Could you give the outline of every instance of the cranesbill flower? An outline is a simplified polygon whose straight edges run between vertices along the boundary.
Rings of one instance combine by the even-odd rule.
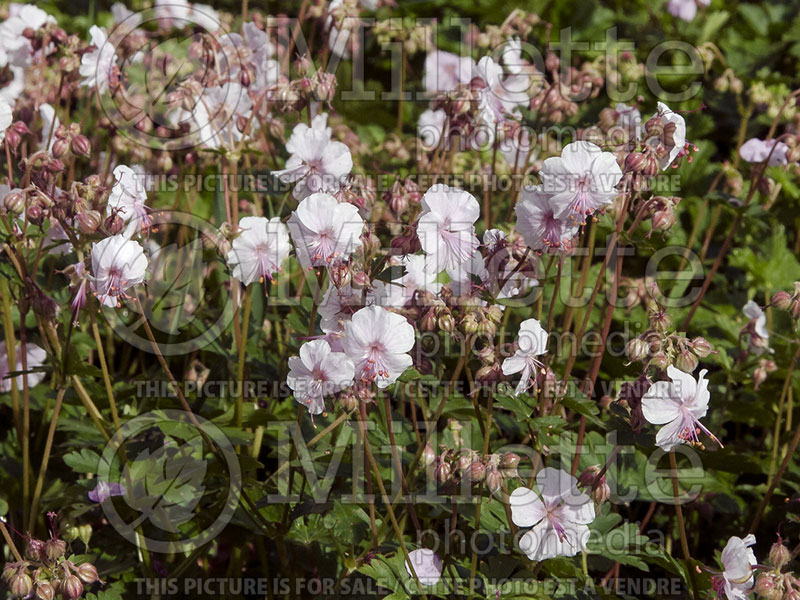
[[[120,298],[128,298],[127,290],[144,281],[148,263],[147,259],[140,244],[120,234],[111,236],[93,244],[91,254],[92,274],[89,278],[92,290],[103,305],[114,308],[121,305]]]
[[[100,93],[106,92],[113,75],[113,69],[115,65],[115,48],[109,41],[104,28],[93,25],[90,29],[91,43],[95,50],[82,55],[79,73],[83,78],[81,85],[96,89]]]
[[[538,320],[532,318],[524,321],[520,324],[520,329],[517,340],[518,348],[513,356],[508,357],[503,361],[502,370],[506,376],[521,372],[521,378],[515,389],[515,395],[519,395],[529,389],[533,382],[537,368],[544,368],[543,363],[536,358],[547,352],[548,333],[543,328]]]
[[[748,317],[753,324],[753,329],[756,334],[765,340],[768,340],[769,336],[769,332],[766,327],[766,316],[764,312],[755,301],[751,300],[744,305],[743,310],[744,315]]]
[[[423,255],[406,255],[401,259],[400,264],[404,269],[404,274],[398,279],[385,284],[380,281],[375,281],[375,289],[372,295],[379,306],[403,307],[413,299],[418,290],[438,295],[443,285],[435,280],[437,276],[429,267],[427,257]]]
[[[682,443],[701,446],[698,435],[701,431],[722,447],[721,443],[699,420],[707,414],[710,395],[708,391],[708,381],[704,378],[707,370],[701,370],[696,381],[693,376],[670,365],[667,369],[667,374],[671,381],[659,381],[654,383],[642,397],[642,408],[645,419],[650,423],[656,425],[665,425],[659,431],[656,437],[656,444],[666,452]]]
[[[21,344],[17,344],[15,351],[15,365],[12,369],[9,364],[9,358],[5,342],[0,340],[0,393],[6,393],[10,391],[12,387],[12,378],[7,377],[10,372],[23,370],[21,351]],[[47,356],[46,351],[37,345],[29,342],[26,345],[26,362],[25,366],[27,371],[40,367],[44,364]],[[29,388],[36,386],[44,379],[46,373],[40,372],[29,372],[25,375]],[[17,388],[21,390],[23,386],[23,375],[18,375],[15,379],[17,384]]]
[[[99,481],[94,489],[88,492],[88,497],[90,501],[97,503],[102,503],[114,496],[124,496],[127,492],[124,485],[117,483],[110,483],[106,481]]]
[[[743,538],[731,536],[721,554],[721,561],[724,569],[721,576],[712,576],[712,586],[719,596],[724,592],[729,600],[746,600],[754,585],[753,567],[758,563],[751,547],[757,542],[754,535],[750,534]]]
[[[558,556],[572,556],[586,549],[590,533],[588,525],[595,520],[595,509],[593,501],[587,494],[578,491],[576,478],[562,470],[546,467],[537,473],[536,480],[539,494],[528,488],[520,487],[513,491],[509,499],[512,522],[520,527],[533,527],[520,538],[519,547],[531,561],[539,561]]]
[[[106,215],[117,214],[125,225],[125,235],[129,237],[139,231],[146,231],[152,222],[145,203],[147,199],[143,168],[137,164],[133,168],[123,165],[119,165],[114,169],[113,174],[115,181],[110,193],[107,204]]]
[[[345,323],[342,344],[345,352],[354,362],[356,375],[356,379],[364,383],[374,382],[378,388],[385,388],[392,384],[413,363],[409,353],[415,342],[414,329],[404,317],[377,306],[368,306],[357,311],[349,322]]]
[[[466,84],[470,82],[475,64],[474,60],[468,56],[460,56],[446,51],[436,50],[427,54],[424,65],[423,83],[426,91],[431,93],[455,90],[459,84]]]
[[[331,140],[327,131],[321,131],[312,127],[299,132],[292,142],[292,152],[283,170],[276,171],[275,175],[283,182],[297,182],[293,194],[295,198],[301,199],[315,192],[336,192],[345,176],[350,173],[353,166],[351,153],[345,144]]]
[[[304,343],[300,348],[298,356],[293,356],[288,359],[289,371],[287,378],[287,384],[292,390],[297,401],[308,408],[310,414],[315,415],[325,411],[324,396],[331,395],[353,385],[354,369],[353,361],[342,352],[332,352],[329,343],[321,338]]]
[[[519,202],[515,206],[517,221],[515,227],[520,233],[529,247],[534,250],[547,250],[557,248],[568,242],[577,234],[579,227],[575,220],[565,220],[556,218],[554,205],[551,195],[544,192],[541,186],[532,186],[523,188]]]
[[[12,108],[8,102],[3,99],[0,99],[0,143],[4,140],[6,130],[11,124],[13,120],[12,113]]]
[[[406,563],[406,569],[410,576],[412,574],[411,567],[422,585],[433,586],[440,580],[442,572],[443,566],[442,562],[438,555],[431,549],[420,548],[409,552],[408,556],[410,564]]]
[[[341,203],[332,195],[325,193],[315,193],[303,199],[288,221],[288,227],[295,245],[298,260],[303,267],[318,266],[325,266],[336,260],[347,260],[353,251],[361,245],[360,237],[364,224],[356,206],[346,202]]]
[[[52,105],[45,103],[39,106],[39,113],[42,119],[43,126],[41,134],[42,138],[40,146],[41,151],[46,149],[51,152],[55,141],[54,133],[60,125],[60,121],[55,113],[55,109]]]
[[[550,202],[554,208],[555,217],[559,219],[569,219],[576,224],[582,224],[586,216],[611,203],[618,193],[616,187],[622,177],[622,172],[614,155],[608,152],[604,152],[595,144],[584,141],[576,141],[564,147],[560,157],[552,157],[545,160],[541,174],[543,191],[552,195]]]
[[[287,227],[281,221],[279,217],[268,219],[264,217],[248,216],[241,219],[239,223],[240,234],[233,240],[231,249],[226,256],[227,265],[232,269],[233,276],[246,285],[256,281],[274,280],[274,274],[280,270],[283,262],[292,250]]]
[[[417,233],[423,250],[430,258],[432,268],[437,272],[447,269],[453,269],[470,259],[479,246],[474,225],[480,214],[480,208],[476,199],[468,192],[442,184],[435,184],[424,194],[421,201],[423,209],[418,222]]]
[[[787,153],[790,149],[785,143],[774,140],[763,140],[756,138],[752,138],[745,142],[741,147],[739,151],[740,156],[746,161],[752,163],[763,163],[769,156],[768,166],[784,165],[787,164]]]
[[[669,129],[669,135],[661,136],[666,138],[666,152],[658,158],[660,169],[665,170],[680,156],[687,154],[686,125],[683,116],[673,111],[665,103],[657,102],[658,111],[654,117],[659,116],[663,124],[665,132]],[[660,144],[660,137],[653,137],[645,140],[645,144],[656,145]]]
[[[428,109],[420,115],[417,126],[417,135],[423,147],[426,151],[433,151],[440,145],[446,121],[446,114],[444,110],[440,109],[435,110]]]

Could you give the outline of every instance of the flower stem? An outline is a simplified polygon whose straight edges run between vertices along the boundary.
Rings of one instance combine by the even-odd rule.
[[[112,385],[107,364],[103,345],[100,334],[93,311],[90,310],[90,317],[91,327],[97,348],[98,357],[103,375],[104,383],[112,415],[112,420],[116,429],[120,429],[120,423],[117,408],[115,403]]]
[[[45,446],[40,469],[34,490],[32,502],[32,507],[28,523],[28,530],[33,531],[35,523],[45,476],[50,456],[58,418],[66,390],[66,386],[61,386],[58,390]]]
[[[676,515],[680,536],[681,545],[685,563],[685,567],[690,580],[689,582],[691,586],[694,599],[697,600],[700,598],[692,567],[685,526],[682,510],[679,498],[679,487],[677,471],[677,465],[674,450],[670,450],[669,455],[674,502]]]

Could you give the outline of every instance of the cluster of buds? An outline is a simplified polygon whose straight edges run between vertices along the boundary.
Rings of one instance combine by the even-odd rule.
[[[421,194],[417,183],[408,178],[404,180],[397,179],[390,188],[385,191],[383,195],[383,199],[387,205],[391,208],[392,212],[398,216],[402,215],[409,207],[419,205],[421,200]]]
[[[764,600],[800,600],[800,580],[791,572],[781,572],[791,561],[791,554],[789,550],[783,543],[779,535],[777,541],[771,546],[766,567],[756,578],[754,589],[757,597]]]
[[[779,291],[774,294],[771,301],[771,306],[782,311],[787,311],[795,322],[800,321],[800,281],[794,283],[794,292]]]
[[[89,157],[91,152],[91,145],[87,137],[81,133],[80,125],[76,123],[70,123],[68,127],[62,124],[58,127],[54,133],[54,139],[52,143],[52,156],[60,160],[71,155]]]
[[[679,204],[682,198],[673,196],[668,197],[660,196],[655,196],[648,201],[643,207],[645,214],[651,218],[651,231],[647,233],[648,238],[655,231],[665,232],[669,230],[675,222],[676,218],[675,213],[675,207]]]
[[[662,309],[658,308],[650,312],[650,329],[630,340],[626,345],[625,351],[629,362],[643,362],[645,369],[651,366],[663,370],[672,365],[685,372],[690,373],[694,371],[700,359],[707,357],[712,351],[710,343],[704,337],[696,337],[690,340],[682,334],[674,333],[666,333],[671,323],[669,316]]]
[[[474,486],[483,482],[491,494],[497,493],[503,486],[503,480],[518,477],[517,468],[520,462],[520,456],[512,452],[498,453],[482,456],[474,450],[465,448],[459,450],[445,449],[437,456],[430,447],[426,446],[423,455],[426,465],[433,470],[434,477],[439,484],[444,485],[457,484],[462,481]]]
[[[761,358],[758,365],[754,370],[753,375],[754,390],[757,391],[760,386],[767,378],[769,373],[771,373],[777,370],[777,366],[775,362],[769,359]]]
[[[579,106],[572,98],[581,96],[584,84],[594,85],[592,79],[571,68],[574,83],[568,86],[562,83],[555,85],[548,85],[532,98],[530,104],[530,109],[536,112],[541,121],[556,124],[563,122],[564,120],[577,114]],[[558,61],[556,55],[550,53],[547,58],[554,57],[550,62]]]
[[[501,25],[488,24],[483,32],[474,25],[470,31],[471,41],[480,48],[486,48],[495,49],[502,45],[510,38],[518,37],[525,38],[532,31],[533,27],[542,23],[542,19],[535,13],[516,8],[506,18]]]
[[[736,95],[740,95],[743,90],[743,83],[734,73],[732,69],[728,68],[714,82],[714,89],[719,92],[724,93],[729,91]]]
[[[583,488],[598,505],[601,504],[609,499],[611,492],[610,488],[606,480],[605,474],[599,465],[592,465],[584,470],[578,478],[578,485]]]
[[[67,600],[76,600],[82,597],[87,586],[100,581],[96,567],[87,561],[77,564],[66,556],[66,543],[52,533],[50,538],[45,541],[29,537],[25,549],[25,555],[22,561],[6,563],[3,568],[2,578],[7,584],[13,597],[20,598],[35,598],[39,600],[52,600],[58,596]]]

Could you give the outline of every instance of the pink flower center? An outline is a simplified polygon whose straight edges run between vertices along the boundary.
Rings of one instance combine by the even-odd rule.
[[[362,370],[362,380],[364,383],[373,382],[379,377],[389,378],[388,368],[384,363],[384,358],[386,350],[384,346],[378,342],[373,342],[370,346],[368,356]]]

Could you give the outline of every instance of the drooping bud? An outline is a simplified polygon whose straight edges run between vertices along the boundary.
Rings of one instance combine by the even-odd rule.
[[[7,211],[12,214],[17,215],[21,214],[25,208],[25,195],[20,189],[7,194],[4,199],[4,206]]]
[[[710,355],[712,350],[710,344],[705,338],[701,337],[697,337],[692,340],[690,344],[694,354],[700,358],[704,358]]]
[[[35,595],[38,600],[53,600],[55,597],[55,591],[52,585],[48,582],[38,582],[36,588]]]
[[[9,587],[12,595],[22,598],[26,597],[31,593],[33,584],[31,577],[25,571],[20,571],[10,579]]]
[[[440,483],[444,483],[450,478],[451,472],[451,468],[449,464],[444,460],[440,458],[437,465],[435,469],[435,475],[436,481]]]
[[[791,296],[788,292],[784,291],[779,291],[774,294],[771,301],[772,306],[784,311],[789,309],[791,305]]]
[[[503,478],[501,472],[496,468],[491,468],[486,475],[486,484],[487,488],[491,494],[496,493],[502,486]]]
[[[77,575],[83,583],[88,584],[95,583],[93,582],[98,581],[99,577],[96,569],[94,565],[90,563],[85,563],[78,566],[76,570]]]
[[[77,135],[72,138],[71,142],[70,147],[73,153],[78,156],[89,157],[91,150],[91,145],[87,137],[83,135]]]
[[[467,473],[468,478],[473,482],[477,483],[481,482],[485,478],[486,472],[486,468],[482,460],[478,459],[471,463]]]
[[[59,558],[63,557],[66,551],[66,542],[59,539],[50,538],[45,543],[45,554],[50,561],[57,561]]]
[[[100,226],[102,222],[102,216],[97,210],[88,210],[77,215],[78,229],[84,234],[89,235],[95,232]]]
[[[430,444],[426,444],[423,450],[422,457],[425,465],[429,466],[434,463],[436,459],[436,455],[433,449]]]
[[[781,539],[778,539],[771,547],[769,553],[769,563],[778,569],[780,569],[788,563],[791,557],[789,549],[783,544]]]
[[[62,595],[69,600],[77,600],[83,595],[83,585],[80,579],[74,575],[69,575],[61,582],[60,589]]]
[[[675,366],[679,369],[687,373],[692,373],[698,365],[698,359],[696,355],[688,350],[684,349],[680,351],[675,359]]]
[[[644,340],[637,336],[626,344],[625,351],[626,355],[629,361],[634,362],[640,361],[647,357],[649,350],[649,344]]]

